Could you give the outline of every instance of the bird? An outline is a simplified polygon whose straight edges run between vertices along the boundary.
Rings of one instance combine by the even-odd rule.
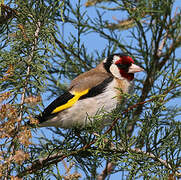
[[[129,55],[122,53],[116,53],[111,55],[110,55],[94,68],[93,68],[88,71],[81,74],[74,79],[71,82],[68,90],[57,98],[45,108],[43,112],[37,116],[38,122],[40,127],[58,127],[66,129],[77,127],[84,127],[94,121],[94,116],[100,109],[106,112],[110,112],[115,109],[117,105],[121,98],[120,90],[124,93],[128,93],[130,87],[134,78],[134,73],[144,71],[144,69],[134,63],[134,60]],[[103,119],[102,125],[106,123]]]

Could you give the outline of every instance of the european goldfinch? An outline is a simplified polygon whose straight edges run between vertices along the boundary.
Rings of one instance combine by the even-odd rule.
[[[64,128],[70,128],[79,126],[84,127],[85,125],[90,123],[92,117],[101,109],[106,110],[104,111],[109,112],[116,108],[116,106],[119,101],[121,93],[119,89],[121,89],[123,93],[127,93],[131,84],[131,82],[134,78],[134,73],[139,72],[144,70],[135,64],[132,58],[125,54],[120,54],[111,55],[103,60],[97,67],[90,70],[81,74],[77,77],[71,82],[69,90],[65,93],[53,101],[37,118],[39,120],[40,126],[52,126]],[[106,122],[102,122],[103,124]]]

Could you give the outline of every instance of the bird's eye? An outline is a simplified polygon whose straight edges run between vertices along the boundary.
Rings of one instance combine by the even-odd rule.
[[[132,64],[115,64],[117,65],[119,69],[124,69],[122,70],[128,71],[128,70],[131,65]]]

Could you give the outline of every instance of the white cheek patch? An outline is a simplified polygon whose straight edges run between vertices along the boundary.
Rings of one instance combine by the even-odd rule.
[[[116,63],[119,59],[120,61],[120,57],[116,55],[113,57],[113,63]]]
[[[117,66],[118,65],[112,64],[110,67],[110,71],[113,75],[114,76],[119,79],[124,79],[121,75]]]
[[[103,61],[103,63],[106,63],[107,62],[107,58],[106,57]]]

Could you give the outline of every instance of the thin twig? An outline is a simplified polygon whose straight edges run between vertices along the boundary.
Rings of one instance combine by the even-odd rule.
[[[26,64],[28,64],[26,76],[26,79],[22,94],[20,104],[21,105],[20,108],[19,123],[21,122],[23,114],[23,105],[25,100],[25,96],[28,83],[30,72],[30,65],[29,65],[33,58],[34,52],[36,50],[38,41],[38,37],[40,30],[41,23],[39,20],[37,23],[37,27],[35,33],[34,45],[32,46],[31,51],[31,52],[27,61],[28,63]]]
[[[168,33],[166,32],[164,35],[163,40],[161,42],[157,52],[157,56],[160,57],[161,57],[163,48],[165,47],[166,41],[168,37]]]
[[[164,54],[163,52],[163,48],[165,47],[167,39],[168,39],[169,35],[169,28],[174,22],[176,18],[176,16],[180,15],[180,13],[176,13],[177,9],[176,10],[173,18],[171,19],[170,24],[166,30],[167,32],[164,34],[163,39],[160,44],[160,45],[157,50],[157,55],[155,61],[155,62],[159,64],[156,67],[155,72],[159,72],[162,69],[169,59],[171,55],[175,50],[175,49],[179,47],[181,43],[181,36],[179,36],[176,40],[172,39],[173,41],[169,48],[168,49]],[[153,85],[155,81],[155,76],[158,75],[152,72],[154,71],[150,71],[150,73],[148,73],[147,77],[143,85],[141,97],[140,95],[140,102],[145,101],[146,97],[147,98],[152,86]],[[131,122],[128,128],[128,136],[131,136],[134,130],[134,129],[136,122],[132,121],[134,122]],[[140,106],[138,106],[133,114],[134,117],[137,117],[142,113],[143,107],[141,104]],[[160,59],[160,62],[156,61],[158,60],[162,57],[163,57],[161,61]]]
[[[150,158],[151,158],[156,161],[160,163],[166,167],[167,168],[171,170],[172,172],[173,170],[171,166],[167,161],[160,158],[156,156],[152,153],[150,152],[146,152],[138,148],[133,148],[123,149],[121,146],[120,149],[114,149],[114,152],[123,152],[127,151],[128,152],[140,154],[145,155]],[[175,176],[180,177],[181,177],[181,173],[179,172],[175,172]]]
[[[26,77],[24,85],[22,92],[20,103],[20,111],[18,119],[18,121],[16,129],[13,134],[14,134],[14,137],[16,137],[21,125],[21,121],[23,116],[23,111],[25,99],[27,87],[30,74],[30,65],[29,65],[32,60],[34,55],[34,51],[36,50],[38,41],[38,35],[40,31],[40,24],[41,26],[40,20],[38,23],[37,21],[36,30],[34,36],[35,36],[34,43],[31,49],[31,52],[28,58],[27,62],[28,66],[27,68]],[[11,150],[13,153],[14,155],[15,149],[14,141],[12,141],[10,146],[12,150]],[[9,174],[9,169],[7,172],[7,178],[10,173]]]

